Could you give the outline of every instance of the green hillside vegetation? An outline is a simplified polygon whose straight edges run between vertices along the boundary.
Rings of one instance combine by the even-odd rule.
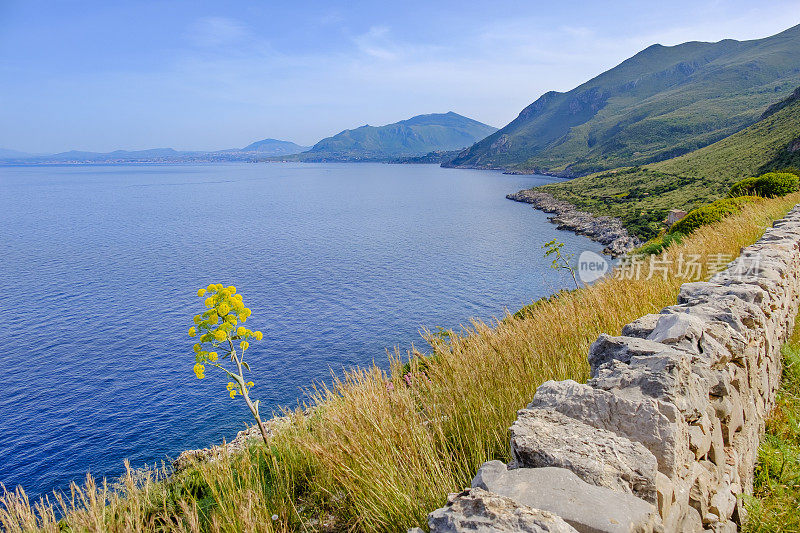
[[[317,408],[310,417],[295,413],[276,429],[268,447],[256,439],[245,452],[222,456],[213,462],[197,463],[166,480],[155,471],[131,472],[117,485],[97,483],[91,479],[60,501],[29,502],[20,490],[0,496],[0,530],[13,533],[25,531],[261,532],[286,531],[362,531],[395,532],[424,524],[427,513],[445,504],[448,493],[467,487],[478,466],[490,459],[509,461],[508,428],[545,379],[585,381],[588,377],[588,346],[603,332],[618,336],[624,323],[675,302],[681,284],[687,281],[676,261],[670,261],[668,275],[627,279],[605,278],[587,287],[560,294],[515,317],[509,315],[494,325],[475,322],[469,330],[429,336],[433,358],[417,354],[408,368],[396,357],[388,373],[375,367],[347,372],[327,387],[318,386],[312,394]],[[713,254],[734,254],[760,237],[765,229],[800,201],[800,192],[778,199],[762,199],[718,223],[702,227],[677,246],[673,253],[697,255],[699,264],[708,265]]]
[[[800,136],[792,141],[771,160],[761,167],[761,171],[765,172],[786,169],[794,172],[795,174],[800,175]],[[800,99],[800,86],[792,96],[771,106],[765,113],[763,119],[776,113]]]
[[[798,191],[800,187],[800,177],[792,173],[780,173],[770,172],[757,177],[746,178],[733,185],[728,193],[729,197],[720,199],[692,210],[666,230],[664,234],[648,241],[634,252],[638,254],[659,254],[673,244],[680,244],[686,235],[690,234],[700,227],[720,221],[724,218],[741,211],[746,204],[756,201],[760,198],[776,198]]]
[[[668,234],[680,234],[687,235],[692,233],[699,227],[718,222],[730,215],[739,212],[745,204],[757,200],[758,197],[748,196],[733,198],[726,198],[714,201],[709,204],[699,207],[691,211],[669,229]]]
[[[798,190],[798,183],[800,180],[797,175],[787,172],[770,172],[757,177],[746,178],[734,184],[729,193],[732,198],[747,196],[776,197],[782,196]]]
[[[389,162],[399,164],[440,164],[448,162],[458,155],[459,150],[453,150],[449,151],[434,151],[422,156],[404,157],[397,158]]]
[[[755,124],[720,141],[679,157],[642,167],[623,168],[542,186],[538,188],[592,213],[619,217],[630,231],[647,240],[656,236],[662,228],[661,222],[670,209],[690,210],[728,195],[729,189],[736,181],[761,174],[764,170],[774,168],[777,162],[789,159],[800,150],[800,89],[790,97],[781,101],[781,107]]]
[[[294,156],[296,160],[312,162],[337,161],[386,161],[404,157],[423,156],[432,152],[460,150],[496,131],[496,128],[452,112],[441,114],[420,115],[395,123],[377,127],[367,125],[351,130],[345,130],[336,135],[321,140],[307,152]]]
[[[774,36],[752,41],[724,40],[716,43],[690,42],[675,46],[654,45],[567,93],[548,92],[521,112],[510,124],[464,151],[448,165],[459,167],[498,168],[520,171],[535,171],[573,176],[626,166],[647,164],[687,153],[715,142],[756,122],[778,94],[785,93],[800,85],[800,25]]]
[[[650,165],[650,169],[677,175],[716,175],[719,181],[725,183],[722,188],[729,186],[731,182],[747,176],[757,175],[780,158],[790,153],[800,138],[800,87],[793,94],[779,103],[783,105],[774,113],[765,113],[762,119],[752,126],[710,146],[682,156]]]

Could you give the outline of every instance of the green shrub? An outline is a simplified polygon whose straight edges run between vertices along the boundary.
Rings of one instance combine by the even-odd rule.
[[[691,211],[670,228],[668,234],[671,235],[678,233],[688,235],[698,228],[705,225],[717,222],[729,215],[739,212],[744,204],[754,201],[758,197],[750,196],[741,196],[734,198],[729,198],[721,199],[695,209]]]
[[[633,252],[634,255],[654,255],[659,254],[668,248],[671,244],[680,244],[685,236],[682,232],[673,232],[650,240]]]
[[[800,169],[796,166],[785,166],[787,167],[783,167],[775,169],[774,172],[781,173],[788,173],[793,174],[799,177],[800,177]]]
[[[785,196],[787,194],[798,191],[800,179],[796,174],[785,172],[770,172],[757,177],[746,178],[734,184],[729,193],[729,197],[754,196],[769,197],[769,198]]]

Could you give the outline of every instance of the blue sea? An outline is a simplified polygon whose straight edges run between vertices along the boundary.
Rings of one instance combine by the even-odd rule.
[[[224,377],[210,368],[201,382],[193,374],[192,340],[185,334],[203,305],[196,289],[215,282],[236,286],[253,312],[247,326],[264,331],[263,341],[251,343],[253,395],[262,401],[262,413],[278,406],[295,406],[313,380],[324,380],[346,368],[374,363],[387,368],[387,349],[424,348],[420,328],[457,328],[475,318],[491,320],[573,282],[544,259],[541,244],[558,237],[570,251],[601,250],[601,245],[556,229],[541,212],[505,199],[505,194],[553,180],[543,176],[511,176],[495,172],[445,169],[430,165],[338,164],[275,164],[54,166],[0,167],[0,308],[4,320],[0,340],[0,482],[10,489],[20,485],[33,497],[64,488],[87,473],[114,479],[122,474],[126,457],[135,469],[177,456],[181,451],[231,439],[251,418],[243,402],[228,399]]]

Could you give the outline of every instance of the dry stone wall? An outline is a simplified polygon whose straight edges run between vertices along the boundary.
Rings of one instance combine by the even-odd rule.
[[[678,303],[626,325],[619,337],[601,335],[589,350],[591,378],[586,385],[571,381],[549,381],[539,386],[531,403],[520,411],[510,431],[513,461],[507,465],[495,460],[482,466],[468,491],[451,496],[447,505],[429,515],[431,532],[491,531],[670,532],[735,532],[744,517],[740,494],[752,492],[753,472],[766,417],[774,404],[782,369],[781,348],[792,330],[800,294],[800,205],[795,208],[709,282],[687,283],[681,287]]]

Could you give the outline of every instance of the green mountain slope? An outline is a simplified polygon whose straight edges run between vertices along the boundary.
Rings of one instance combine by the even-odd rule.
[[[400,157],[420,156],[436,151],[459,150],[496,131],[495,128],[452,112],[441,114],[421,115],[395,123],[378,127],[366,125],[352,130],[345,130],[338,134],[320,141],[308,151],[295,157],[302,161],[383,161]]]
[[[772,37],[748,41],[725,40],[715,43],[691,42],[669,47],[654,45],[567,93],[549,92],[525,109],[510,124],[461,153],[448,166],[504,169],[545,172],[568,176],[668,159],[713,143],[754,123],[778,94],[788,92],[800,84],[800,25]]]
[[[778,104],[757,123],[720,141],[679,157],[642,167],[624,168],[546,185],[538,188],[590,212],[621,217],[627,228],[642,237],[649,238],[656,234],[669,209],[675,208],[687,210],[725,195],[733,183],[743,178],[800,163],[800,87],[793,95]]]

